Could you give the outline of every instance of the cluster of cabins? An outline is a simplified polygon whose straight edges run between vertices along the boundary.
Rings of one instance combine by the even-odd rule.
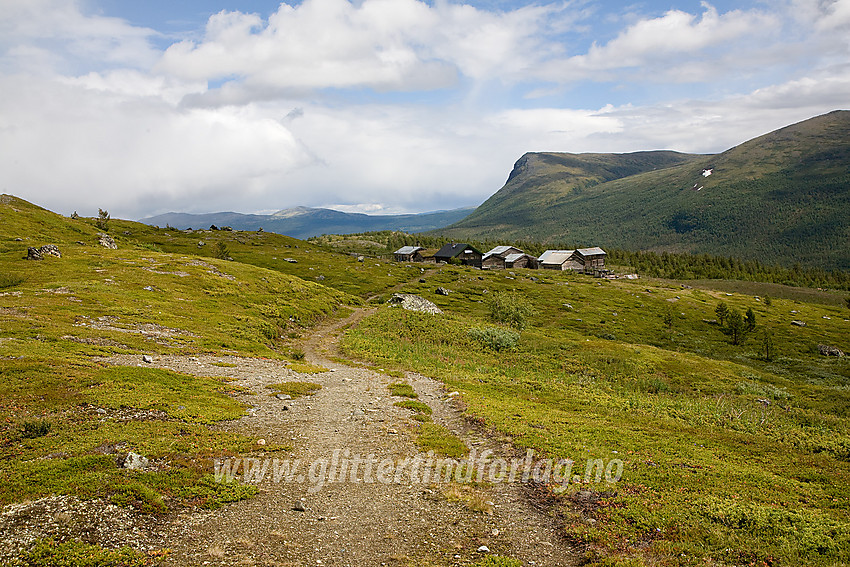
[[[486,253],[482,253],[473,246],[463,243],[448,243],[437,251],[430,251],[418,246],[405,246],[394,252],[394,260],[401,262],[452,262],[483,269],[508,269],[517,268],[567,270],[581,271],[586,273],[599,274],[605,271],[605,262],[606,252],[599,247],[583,248],[572,250],[547,250],[539,257],[534,257],[513,246],[498,246]]]

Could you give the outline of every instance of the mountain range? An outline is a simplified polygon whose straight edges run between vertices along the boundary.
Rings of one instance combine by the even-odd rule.
[[[850,111],[835,111],[766,134],[716,155],[699,155],[662,151],[610,154],[528,153],[517,161],[505,185],[466,218],[434,233],[455,239],[534,240],[567,247],[599,246],[638,250],[703,253],[785,264],[849,270],[850,260]]]
[[[574,248],[596,246],[625,249],[729,256],[785,265],[850,270],[850,111],[839,110],[773,131],[718,154],[689,154],[672,151],[648,151],[629,153],[569,153],[537,152],[524,154],[515,164],[504,186],[478,207],[419,214],[379,216],[302,207],[280,211],[271,215],[248,215],[230,212],[195,215],[174,212],[143,219],[143,223],[180,228],[204,228],[212,224],[247,230],[262,229],[298,238],[388,230],[427,234],[458,240],[513,242],[536,241],[550,247]]]
[[[360,213],[349,213],[323,208],[296,207],[282,210],[270,215],[244,214],[232,212],[222,212],[202,214],[194,214],[171,212],[141,219],[142,223],[159,226],[170,226],[181,229],[192,228],[206,228],[211,225],[226,226],[239,230],[255,230],[260,229],[302,239],[325,234],[346,234],[388,230],[415,233],[428,231],[445,227],[462,219],[473,211],[473,207],[416,214],[390,215],[371,215]]]

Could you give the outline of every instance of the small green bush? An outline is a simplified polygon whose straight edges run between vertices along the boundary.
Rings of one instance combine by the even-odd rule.
[[[490,317],[494,322],[506,324],[520,332],[527,326],[528,322],[536,313],[525,297],[519,294],[504,292],[496,292],[491,295],[487,302]]]
[[[153,514],[165,513],[167,509],[162,499],[161,495],[152,489],[138,482],[133,481],[125,485],[120,486],[110,499],[113,504],[124,507],[132,507],[144,513]]]
[[[140,553],[126,547],[116,551],[106,550],[99,546],[72,540],[58,543],[50,539],[39,539],[14,562],[10,564],[31,567],[73,566],[78,567],[143,567],[150,564],[147,558]]]
[[[420,427],[419,436],[417,440],[418,445],[423,452],[427,452],[432,450],[439,454],[452,458],[460,458],[464,456],[468,453],[468,449],[462,440],[448,430],[444,426],[430,422],[423,422]]]
[[[475,564],[475,567],[522,567],[522,562],[516,559],[497,555],[489,555]]]
[[[391,395],[395,396],[411,398],[418,398],[418,394],[414,390],[409,384],[401,382],[397,382],[389,385],[388,387],[390,391]]]
[[[200,500],[203,508],[210,509],[218,509],[224,504],[239,501],[252,497],[257,494],[258,490],[256,486],[241,483],[235,480],[226,482],[216,481],[214,475],[208,474],[199,478],[194,485],[181,489],[177,495],[186,500]]]
[[[290,381],[292,382],[287,382],[268,385],[268,388],[275,390],[275,394],[288,394],[293,399],[303,396],[312,395],[322,389],[322,386],[316,383],[300,381]]]
[[[420,401],[413,399],[408,399],[401,401],[395,402],[394,405],[400,407],[411,410],[419,414],[432,415],[432,408],[426,404]]]
[[[513,350],[517,346],[519,339],[519,334],[511,330],[492,327],[474,328],[468,331],[469,338],[479,343],[485,347],[497,352],[505,350]]]
[[[230,252],[226,244],[222,241],[218,241],[214,249],[213,253],[214,257],[224,260],[228,260],[230,257]]]
[[[52,430],[52,425],[49,421],[43,420],[36,420],[32,421],[25,421],[22,425],[22,432],[21,437],[29,439],[33,439],[47,435]]]

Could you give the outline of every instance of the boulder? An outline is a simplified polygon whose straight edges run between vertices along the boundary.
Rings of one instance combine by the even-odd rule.
[[[417,295],[411,294],[394,293],[388,302],[390,306],[397,307],[399,306],[406,310],[431,314],[442,314],[442,311],[433,303]]]
[[[54,244],[48,244],[40,248],[40,251],[43,256],[53,256],[61,259],[61,254],[59,248]]]
[[[47,256],[53,256],[61,259],[61,254],[59,248],[54,244],[49,244],[39,247],[41,248],[28,247],[28,254],[26,259],[31,260],[40,260]]]
[[[836,347],[831,346],[823,344],[819,344],[818,347],[819,353],[824,356],[829,356],[844,357],[845,353]]]
[[[149,459],[134,452],[129,452],[123,459],[120,466],[125,469],[132,470],[143,470],[149,467],[150,463]]]
[[[436,294],[444,296],[448,296],[450,292],[448,289],[442,287],[438,287],[435,292],[436,292]]]
[[[43,258],[39,248],[32,247],[28,247],[28,250],[26,258],[28,260],[42,260]]]
[[[792,325],[801,327],[805,327],[807,326],[805,322],[804,321],[796,320],[792,320],[791,323]]]
[[[118,247],[113,238],[109,235],[105,233],[99,233],[99,244],[104,247],[110,249],[117,249]]]

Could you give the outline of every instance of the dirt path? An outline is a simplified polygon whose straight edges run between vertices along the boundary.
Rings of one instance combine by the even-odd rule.
[[[278,465],[301,463],[291,481],[274,482],[272,461],[256,498],[231,504],[215,512],[185,512],[164,529],[163,546],[172,549],[164,565],[317,565],[350,566],[387,565],[474,565],[489,553],[515,557],[527,565],[549,566],[575,564],[577,555],[558,535],[554,520],[529,497],[529,490],[519,483],[490,485],[476,490],[478,506],[461,501],[470,493],[450,489],[451,484],[415,481],[405,473],[397,474],[401,462],[418,454],[415,444],[416,426],[410,411],[395,406],[386,386],[394,380],[381,373],[336,362],[337,340],[342,331],[369,313],[360,309],[346,320],[335,320],[311,332],[302,345],[308,361],[328,367],[328,372],[300,376],[280,362],[230,357],[155,357],[152,365],[199,375],[227,375],[249,391],[240,398],[252,407],[246,417],[226,424],[223,428],[264,440],[255,457],[259,459],[278,459]],[[424,402],[434,409],[434,421],[445,425],[476,450],[511,451],[467,425],[438,382],[411,373],[407,378]],[[316,395],[284,401],[270,395],[268,384],[304,379],[323,386]],[[350,470],[357,457],[371,456],[376,468],[366,477],[366,463],[359,462],[355,481],[346,473],[345,481],[327,482],[328,478],[339,479],[343,459]],[[397,465],[381,478],[377,469],[381,462]],[[138,357],[118,357],[113,363],[138,364]],[[261,452],[277,444],[291,446],[291,451]],[[218,361],[237,365],[226,368],[211,365]],[[339,457],[334,475],[331,470],[335,454]]]

